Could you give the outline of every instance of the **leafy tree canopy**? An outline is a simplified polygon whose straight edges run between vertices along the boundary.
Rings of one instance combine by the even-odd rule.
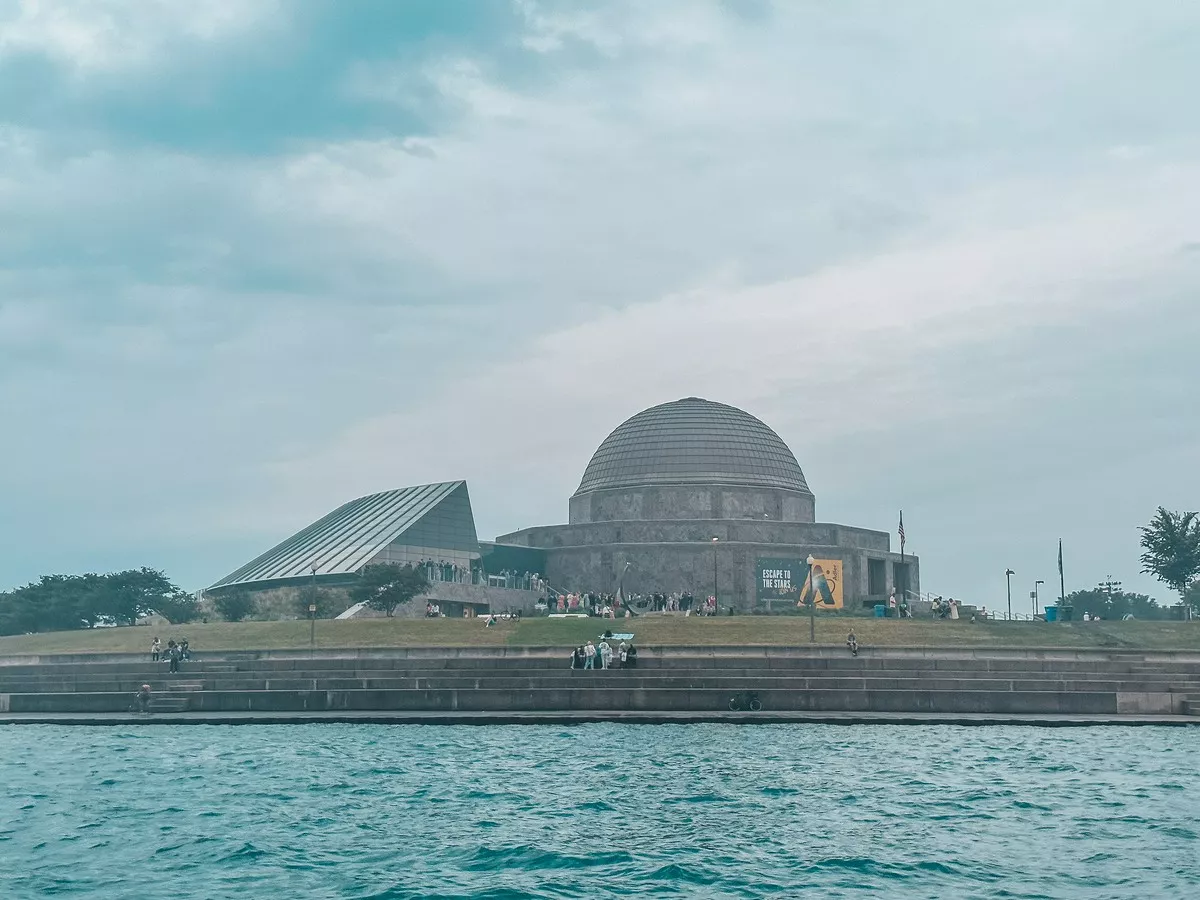
[[[231,589],[221,593],[213,599],[213,605],[223,618],[231,622],[241,621],[254,613],[258,606],[257,601],[251,593],[243,589]]]
[[[1168,618],[1169,614],[1166,608],[1160,606],[1154,598],[1144,595],[1119,591],[1108,592],[1099,588],[1072,592],[1066,599],[1066,605],[1074,607],[1074,615],[1078,620],[1085,611],[1094,616],[1098,615],[1105,619],[1120,619],[1129,613],[1137,619],[1151,620]]]
[[[336,604],[334,594],[330,591],[314,585],[306,585],[296,592],[295,601],[296,612],[305,619],[310,615],[309,609],[310,605],[316,605],[316,618],[328,618],[333,614]]]
[[[1169,511],[1161,506],[1150,523],[1142,528],[1141,545],[1144,551],[1141,556],[1144,572],[1153,575],[1180,594],[1181,600],[1188,589],[1200,574],[1200,516],[1195,512],[1182,513]]]
[[[351,599],[355,602],[364,602],[370,608],[382,611],[390,618],[398,606],[428,591],[430,584],[423,570],[410,565],[382,564],[367,567],[362,572],[359,580],[350,591]]]
[[[98,625],[132,625],[138,618],[159,611],[173,622],[177,620],[163,610],[170,608],[178,615],[187,608],[184,599],[188,597],[160,571],[144,567],[139,569],[106,574],[62,575],[47,575],[30,584],[10,592],[0,593],[0,635],[94,627]]]

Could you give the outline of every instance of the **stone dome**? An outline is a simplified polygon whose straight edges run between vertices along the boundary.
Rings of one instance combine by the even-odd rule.
[[[793,453],[777,434],[761,420],[735,407],[693,397],[648,408],[622,423],[602,443],[589,462],[576,494],[608,489],[671,484],[728,484],[811,493]]]

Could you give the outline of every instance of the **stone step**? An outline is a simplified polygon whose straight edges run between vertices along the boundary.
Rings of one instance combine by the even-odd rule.
[[[719,670],[680,672],[667,670],[558,670],[527,673],[499,672],[477,673],[429,672],[418,678],[390,672],[361,673],[360,677],[304,677],[298,672],[277,673],[267,678],[240,672],[199,681],[150,681],[155,692],[284,690],[501,689],[549,689],[598,683],[624,690],[665,687],[752,689],[770,687],[793,690],[832,689],[980,690],[1168,692],[1180,694],[1200,694],[1200,684],[1194,679],[1176,679],[1163,676],[1135,678],[1119,674],[1106,677],[1029,677],[1021,673],[942,673],[936,678],[910,677],[919,673],[888,674],[875,671],[835,671],[810,674],[766,671],[749,674],[744,670]],[[34,684],[13,682],[0,693],[82,693],[136,691],[140,682],[104,678]]]
[[[150,707],[150,712],[179,712],[188,710],[190,707],[190,699],[186,697],[157,696],[151,698]]]
[[[955,656],[941,657],[894,657],[865,648],[860,658],[824,656],[758,655],[745,654],[661,656],[645,651],[639,667],[647,669],[736,668],[767,670],[861,669],[937,671],[968,668],[991,671],[1167,673],[1200,675],[1200,664],[1164,660],[1160,663],[1131,663],[1125,660],[1010,658]],[[441,669],[449,671],[554,669],[563,666],[568,653],[557,655],[498,657],[422,657],[412,658],[274,659],[216,664],[187,663],[180,674],[201,676],[208,672],[343,671],[403,671]],[[0,679],[36,676],[69,676],[87,673],[149,678],[165,674],[165,666],[146,663],[88,663],[68,664],[49,663],[33,666],[0,666]]]
[[[151,709],[199,712],[263,712],[356,710],[517,712],[522,711],[725,711],[749,693],[719,689],[655,688],[615,691],[611,686],[591,685],[537,690],[259,691],[198,692],[182,697],[154,697]],[[850,690],[793,691],[770,689],[755,690],[764,711],[841,711],[1106,714],[1155,712],[1159,710],[1121,704],[1114,692],[1069,692]],[[91,712],[127,712],[130,701],[128,693],[10,695],[9,713]]]
[[[668,666],[636,666],[637,673],[686,676],[700,673],[730,675],[782,677],[859,676],[919,678],[989,677],[1034,678],[1119,678],[1132,681],[1141,676],[1200,682],[1200,673],[1183,672],[1164,667],[1130,672],[1126,667],[1036,667],[994,666],[957,660],[954,665],[944,664],[935,669],[883,666],[862,658],[827,665],[791,666],[715,665],[704,661]],[[67,672],[9,673],[0,669],[0,690],[12,690],[39,683],[51,684],[123,681],[159,681],[165,677],[176,683],[226,678],[233,676],[248,678],[348,678],[461,677],[523,677],[549,674],[569,669],[565,659],[551,666],[464,667],[431,665],[388,668],[364,667],[355,665],[298,667],[283,669],[247,669],[213,673],[203,672],[169,673],[82,668]]]

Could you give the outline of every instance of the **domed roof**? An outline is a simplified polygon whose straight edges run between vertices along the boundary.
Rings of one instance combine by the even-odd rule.
[[[649,484],[682,483],[726,483],[809,492],[805,478],[791,450],[767,424],[735,407],[693,397],[648,408],[625,421],[602,442],[590,461],[576,493]]]

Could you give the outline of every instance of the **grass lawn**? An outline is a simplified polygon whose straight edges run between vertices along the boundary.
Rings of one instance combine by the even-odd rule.
[[[611,622],[597,619],[526,619],[518,624],[500,624],[486,629],[482,620],[377,619],[350,621],[319,620],[316,624],[316,646],[323,648],[385,647],[558,646],[567,648],[598,636],[605,629],[635,632],[639,644],[650,646],[695,645],[797,645],[809,642],[809,622],[803,617],[734,616],[709,619],[654,617]],[[1169,622],[1031,623],[982,623],[830,617],[816,620],[816,642],[840,645],[852,626],[863,646],[1032,647],[1200,649],[1200,623]],[[194,651],[308,648],[310,623],[304,621],[195,624],[165,628],[127,627],[0,637],[0,654],[147,651],[155,633],[162,639],[187,637]]]

